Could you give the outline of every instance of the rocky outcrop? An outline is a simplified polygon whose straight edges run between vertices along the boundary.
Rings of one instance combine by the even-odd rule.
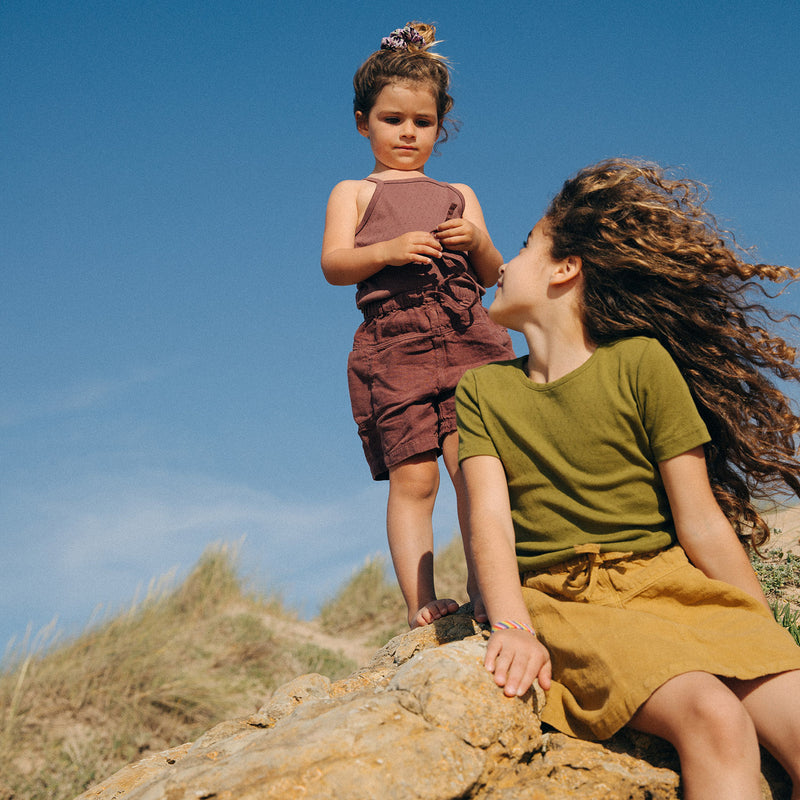
[[[601,745],[542,731],[537,715],[546,698],[537,686],[523,698],[506,698],[482,666],[486,636],[468,615],[458,614],[391,640],[365,668],[335,683],[319,675],[303,675],[278,690],[254,716],[219,724],[194,742],[145,758],[86,791],[77,800],[267,800],[329,800],[457,800],[565,800],[569,798],[667,800],[681,798],[676,758],[667,745],[649,737],[622,734]],[[764,781],[764,798],[787,798],[786,787],[772,779],[774,793]]]

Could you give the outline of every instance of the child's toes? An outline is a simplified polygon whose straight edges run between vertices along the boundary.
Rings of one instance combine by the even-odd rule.
[[[430,610],[429,606],[425,606],[420,609],[417,612],[409,621],[409,625],[412,629],[426,625],[431,623],[435,618]]]
[[[414,616],[408,621],[411,628],[421,627],[445,616],[455,613],[458,609],[459,605],[455,600],[449,599],[438,599],[430,602],[418,610]]]
[[[454,600],[449,598],[436,600],[433,606],[432,611],[437,619],[454,613],[458,610],[459,604]]]

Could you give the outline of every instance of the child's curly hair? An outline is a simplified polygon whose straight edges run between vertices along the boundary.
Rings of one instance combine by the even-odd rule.
[[[795,440],[800,424],[786,397],[770,379],[800,380],[800,371],[794,366],[795,349],[767,327],[795,315],[777,318],[750,296],[755,292],[772,298],[758,281],[795,282],[798,272],[788,267],[746,262],[734,240],[703,207],[708,192],[703,185],[687,179],[670,180],[658,165],[614,158],[583,169],[566,182],[545,213],[553,243],[552,256],[557,260],[572,255],[582,258],[584,281],[582,316],[589,336],[596,344],[638,334],[657,338],[673,357],[688,384],[713,440],[706,447],[707,468],[717,500],[741,539],[757,548],[766,542],[771,531],[752,501],[770,498],[787,488],[800,497],[799,465]]]

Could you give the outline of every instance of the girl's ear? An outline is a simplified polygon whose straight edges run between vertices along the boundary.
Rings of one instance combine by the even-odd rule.
[[[368,119],[367,115],[360,111],[355,111],[355,119],[358,132],[363,136],[367,137],[369,136]]]
[[[569,256],[557,264],[552,274],[550,283],[554,285],[563,285],[575,279],[582,272],[582,261],[580,257],[576,256]]]

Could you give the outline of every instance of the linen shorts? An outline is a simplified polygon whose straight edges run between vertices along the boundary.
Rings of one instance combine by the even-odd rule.
[[[353,415],[373,479],[388,480],[390,469],[413,456],[430,451],[440,455],[443,438],[456,431],[454,390],[465,370],[494,361],[513,358],[514,354],[508,332],[490,320],[474,289],[451,287],[444,303],[437,295],[388,300],[382,304],[380,313],[369,318],[357,329],[348,362],[348,381]],[[403,302],[412,304],[403,308]]]
[[[653,692],[671,678],[690,671],[701,671],[724,677],[747,680],[800,668],[800,647],[762,604],[734,586],[708,578],[690,563],[680,545],[640,557],[627,554],[588,552],[590,545],[575,549],[585,551],[565,564],[541,572],[523,574],[523,594],[539,638],[551,655],[553,678],[541,719],[562,732],[584,739],[606,739],[624,726]]]

